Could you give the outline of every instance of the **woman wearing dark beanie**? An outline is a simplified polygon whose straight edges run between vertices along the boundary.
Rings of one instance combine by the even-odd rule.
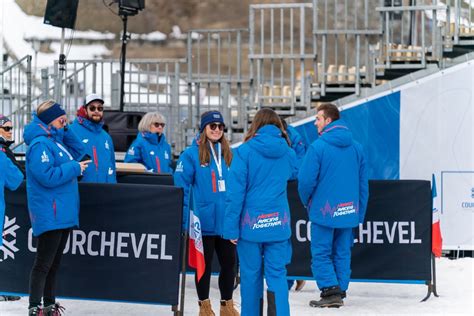
[[[226,180],[232,157],[232,153],[229,143],[224,134],[224,121],[221,113],[217,111],[209,111],[201,114],[200,132],[191,147],[187,148],[181,155],[176,167],[174,177],[175,185],[183,188],[184,193],[183,212],[183,226],[185,231],[189,231],[190,213],[199,216],[203,242],[205,265],[205,270],[203,274],[196,273],[195,280],[199,301],[199,316],[209,316],[214,315],[209,298],[211,271],[214,252],[216,253],[220,264],[219,287],[221,296],[220,311],[220,316],[235,316],[239,314],[234,307],[232,297],[235,274],[236,252],[235,246],[230,241],[222,239],[225,207],[226,189]]]
[[[60,263],[63,251],[71,229],[79,225],[79,196],[77,178],[86,168],[89,161],[79,162],[85,153],[83,145],[73,132],[67,129],[67,115],[60,105],[51,100],[42,103],[38,106],[36,115],[33,116],[33,121],[25,127],[24,136],[25,142],[28,146],[26,157],[27,190],[28,206],[34,236],[38,238],[37,251],[30,277],[29,315],[58,315],[63,308],[55,300],[55,290],[56,276]],[[44,308],[40,307],[43,297]]]

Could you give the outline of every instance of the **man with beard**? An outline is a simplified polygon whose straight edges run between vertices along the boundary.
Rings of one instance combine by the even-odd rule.
[[[16,159],[14,154],[9,147],[14,143],[13,136],[13,128],[12,121],[6,116],[0,114],[0,150],[4,152],[11,161],[23,174],[25,177],[25,170],[24,165],[20,164]]]
[[[84,172],[81,182],[108,183],[116,183],[116,172],[114,147],[111,136],[103,129],[104,122],[103,119],[104,101],[98,94],[91,94],[86,97],[85,105],[81,106],[77,112],[77,118],[70,127],[73,131],[81,140],[86,148],[86,152],[92,161],[91,165]]]

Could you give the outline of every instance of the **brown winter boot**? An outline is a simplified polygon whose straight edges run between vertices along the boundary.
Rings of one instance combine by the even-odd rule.
[[[211,305],[211,301],[208,299],[202,301],[198,301],[199,307],[200,307],[199,312],[199,316],[215,316],[215,314],[212,309]]]
[[[221,300],[220,303],[220,316],[240,316],[239,312],[235,309],[234,304],[232,299],[226,301],[225,300]]]

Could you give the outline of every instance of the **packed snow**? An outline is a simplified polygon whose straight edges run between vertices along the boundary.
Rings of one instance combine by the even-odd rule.
[[[473,273],[474,259],[468,258],[453,260],[442,258],[437,260],[437,288],[439,297],[432,296],[425,302],[419,302],[426,296],[428,286],[417,284],[359,283],[351,283],[344,306],[338,309],[318,309],[309,307],[308,302],[320,296],[314,281],[308,281],[302,291],[298,292],[291,290],[290,295],[291,314],[299,316],[312,315],[455,315],[474,315],[473,303],[474,291],[474,277]],[[66,308],[66,315],[172,315],[171,307],[142,304],[116,303],[63,299],[59,300]],[[192,276],[188,275],[186,283],[185,309],[184,315],[198,315],[197,297]],[[25,315],[27,310],[28,298],[24,296],[20,301],[12,302],[0,302],[0,315],[5,316]],[[214,309],[218,315],[219,294],[217,282],[217,277],[213,277],[211,284],[211,299]],[[234,297],[237,307],[240,307],[240,286],[234,293]],[[123,291],[134,291],[129,288],[124,288]]]

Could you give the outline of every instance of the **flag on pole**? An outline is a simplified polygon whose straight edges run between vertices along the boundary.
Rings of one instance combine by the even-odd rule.
[[[441,257],[442,253],[442,238],[440,226],[440,216],[439,199],[437,193],[436,182],[434,173],[432,176],[432,194],[433,204],[432,227],[432,251],[435,257]]]
[[[205,264],[203,244],[202,237],[201,227],[199,217],[192,211],[190,211],[190,218],[189,245],[188,260],[189,266],[196,269],[197,277],[198,282],[203,275],[205,270]]]

